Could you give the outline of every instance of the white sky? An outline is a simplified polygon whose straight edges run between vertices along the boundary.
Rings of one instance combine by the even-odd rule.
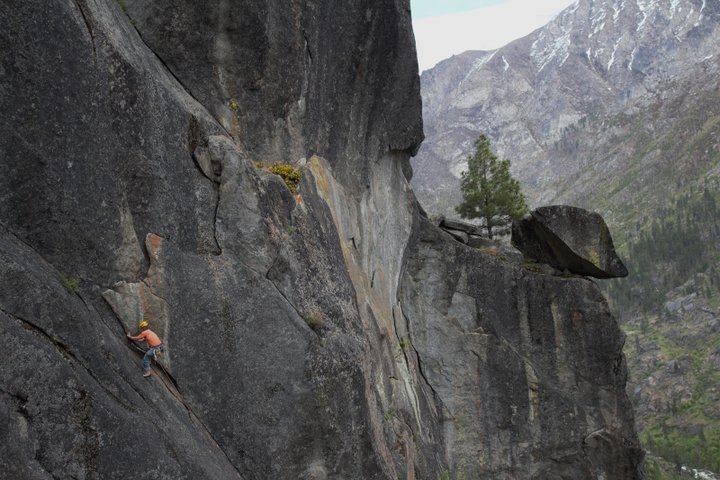
[[[420,71],[431,68],[440,61],[468,50],[492,50],[505,45],[511,41],[525,36],[550,21],[555,15],[574,2],[574,0],[495,0],[491,3],[486,0],[475,0],[474,7],[472,1],[464,0],[462,8],[473,8],[469,10],[458,12],[460,8],[458,0],[411,0],[414,21],[413,21]],[[433,2],[433,16],[428,16],[425,12],[429,1]],[[447,5],[449,13],[437,15],[439,9],[438,5]]]

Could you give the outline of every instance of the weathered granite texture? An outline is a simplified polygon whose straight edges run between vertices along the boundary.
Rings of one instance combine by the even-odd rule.
[[[199,3],[192,0],[126,0],[127,11],[144,40],[193,97],[197,98],[241,145],[259,162],[295,161],[312,153],[328,159],[338,175],[350,178],[364,188],[369,166],[367,155],[374,157],[388,150],[416,152],[422,139],[421,104],[415,94],[419,88],[408,2],[395,0],[347,2],[291,0],[253,1],[212,0]]]
[[[625,392],[626,366],[622,348],[625,339],[596,284],[586,279],[554,277],[529,271],[455,242],[423,219],[415,232],[406,252],[407,260],[401,291],[401,303],[407,324],[407,339],[437,400],[441,403],[445,452],[454,478],[565,480],[576,479],[637,479],[641,452],[633,427],[631,406]]]
[[[576,207],[560,205],[537,208],[520,220],[513,221],[512,230],[512,244],[528,257],[536,261],[548,264],[560,270],[566,270],[572,273],[600,278],[624,277],[628,275],[627,269],[615,252],[611,234],[601,215]]]
[[[435,361],[416,346],[421,325],[432,325],[434,317],[417,306],[444,293],[444,278],[434,277],[438,291],[415,285],[418,270],[443,264],[434,250],[418,257],[420,214],[409,184],[408,158],[422,139],[417,71],[407,1],[225,1],[197,2],[82,0],[6,1],[0,11],[0,287],[0,408],[0,478],[153,479],[418,479],[461,478],[460,453],[480,449],[482,434],[461,441],[447,425],[446,413],[455,403],[426,371]],[[619,458],[635,457],[631,417],[620,389],[588,389],[619,406],[607,414],[617,425],[596,438],[606,449],[551,442],[545,451],[568,460],[567,471],[578,471],[598,450]],[[140,377],[140,354],[123,337],[143,317],[148,317],[168,348],[152,378]],[[617,353],[620,340],[611,318],[602,317],[603,336],[584,358],[556,348],[573,361],[580,377]],[[547,441],[518,432],[528,445],[517,446],[511,433],[496,440],[509,455],[507,475],[535,468],[527,457]],[[302,169],[301,196],[294,197],[280,179],[255,165],[285,160]],[[549,433],[584,432],[589,420],[538,414]],[[507,351],[489,360],[499,380],[486,385],[499,404],[510,396],[499,369],[512,356]],[[550,285],[526,297],[556,294],[560,311],[588,301],[585,290],[561,296]],[[554,377],[539,375],[538,391],[555,390]],[[499,264],[479,285],[508,274]],[[482,410],[481,421],[492,424],[498,411]],[[630,448],[618,443],[618,432],[628,432]],[[459,388],[458,395],[471,399],[475,391]],[[592,417],[600,400],[581,411]],[[459,346],[452,340],[441,348],[454,352]],[[540,354],[550,343],[532,346]]]

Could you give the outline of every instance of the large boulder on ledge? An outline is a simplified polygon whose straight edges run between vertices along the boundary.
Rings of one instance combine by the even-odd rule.
[[[616,253],[609,230],[601,215],[576,207],[559,205],[538,208],[520,220],[513,222],[512,231],[512,242],[524,255],[541,263],[546,263],[558,269],[581,275],[603,278],[626,277],[628,271]]]

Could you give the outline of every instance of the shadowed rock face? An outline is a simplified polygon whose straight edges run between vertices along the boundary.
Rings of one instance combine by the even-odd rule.
[[[332,1],[245,1],[213,0],[206,2],[163,0],[156,1],[126,0],[127,10],[144,39],[192,96],[199,100],[238,142],[259,162],[295,161],[312,153],[327,159],[336,171],[363,186],[368,164],[366,154],[375,156],[388,149],[416,152],[422,139],[421,105],[417,97],[419,81],[414,53],[408,6],[394,0],[346,2],[340,6]]]
[[[543,319],[543,334],[524,343],[516,330],[530,321],[516,309],[510,309],[492,325],[508,327],[486,353],[485,375],[445,385],[434,376],[443,357],[466,347],[455,333],[424,341],[439,318],[423,302],[446,299],[452,275],[437,277],[445,255],[461,260],[474,288],[523,275],[478,253],[458,258],[452,239],[433,240],[438,231],[422,223],[407,178],[408,158],[422,139],[417,71],[407,1],[309,2],[139,2],[106,1],[6,2],[0,12],[0,146],[0,347],[5,354],[0,371],[0,442],[7,447],[0,459],[1,478],[318,479],[431,479],[470,472],[515,476],[531,471],[564,478],[560,472],[608,472],[609,458],[631,473],[639,458],[622,384],[621,336],[612,319],[577,324],[578,336],[588,329],[602,339],[579,354]],[[451,320],[475,325],[475,301],[545,305],[551,295],[563,320],[582,304],[604,305],[593,288],[563,290],[563,284],[538,276],[519,291],[510,280],[499,299],[471,290]],[[168,349],[153,378],[141,378],[140,355],[124,338],[141,317],[148,317]],[[558,385],[552,365],[559,357],[578,379],[601,375],[601,389],[589,384],[578,399]],[[255,166],[280,159],[302,168],[301,198],[293,197],[280,178]],[[510,462],[486,455],[485,466],[470,468],[465,459],[489,445],[487,436],[476,428],[481,425],[499,425],[494,441]],[[475,405],[504,405],[516,393],[530,400],[516,404],[520,413]],[[546,411],[562,401],[579,409],[562,417]],[[560,458],[561,470],[533,459],[538,452]],[[467,367],[457,364],[441,375],[465,377]],[[529,380],[525,357],[538,363],[536,378]],[[619,374],[604,371],[609,358],[618,359]],[[531,412],[541,423],[518,424]],[[455,427],[449,428],[447,411],[455,411]]]
[[[631,407],[624,391],[627,372],[622,348],[625,340],[596,284],[581,278],[566,279],[532,272],[447,239],[446,235],[423,220],[415,231],[406,253],[406,271],[401,288],[401,302],[407,324],[407,339],[429,385],[442,404],[442,425],[451,472],[464,472],[466,478],[525,479],[636,478],[641,453],[632,425]]]
[[[580,208],[567,206],[550,206],[538,208],[522,219],[512,223],[512,244],[527,256],[539,262],[546,263],[560,270],[567,270],[576,274],[604,278],[624,277],[628,275],[628,271],[615,252],[609,229],[600,215]]]

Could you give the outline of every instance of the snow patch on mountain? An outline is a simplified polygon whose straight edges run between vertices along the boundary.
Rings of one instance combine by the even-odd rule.
[[[622,39],[619,39],[616,43],[614,47],[609,61],[607,65],[607,70],[609,71],[615,60],[615,56],[618,49],[620,43]]]
[[[631,53],[630,58],[628,65],[628,70],[632,70],[636,52],[637,52],[637,47],[633,49]]]
[[[678,4],[679,6],[681,0],[672,0],[670,11],[671,19],[675,17],[674,16],[676,12],[678,9]]]
[[[537,68],[537,73],[539,73],[549,64],[556,59],[559,66],[566,61],[569,56],[569,51],[571,43],[570,35],[571,31],[568,27],[561,35],[554,39],[547,39],[544,30],[540,36],[532,45],[530,55],[534,62]]]
[[[485,56],[479,58],[474,61],[470,70],[463,81],[479,70],[493,58],[497,52],[497,50],[493,50],[495,51],[487,52]]]
[[[656,9],[658,5],[657,0],[636,0],[636,3],[639,10],[640,15],[642,15],[642,19],[638,23],[637,27],[636,32],[640,32],[644,27],[647,20],[649,16],[649,12]]]
[[[604,29],[605,23],[604,21],[608,13],[604,10],[599,10],[597,15],[594,15],[591,20],[591,29],[592,31],[588,37],[589,38],[597,34]]]
[[[625,0],[622,0],[620,3],[619,8],[616,1],[613,5],[613,24],[616,25],[620,16],[620,14],[625,8]]]

